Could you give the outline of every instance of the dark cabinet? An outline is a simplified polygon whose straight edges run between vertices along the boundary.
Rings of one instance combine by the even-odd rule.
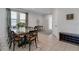
[[[65,41],[71,42],[79,44],[79,34],[75,34],[69,33],[60,32],[59,36],[60,34],[60,41],[64,40]]]

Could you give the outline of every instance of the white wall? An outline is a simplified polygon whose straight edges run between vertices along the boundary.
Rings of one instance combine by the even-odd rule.
[[[59,24],[60,26],[59,27],[60,31],[72,33],[76,33],[79,34],[79,9],[59,9],[60,13],[58,14],[60,14],[59,19]],[[74,19],[72,20],[66,20],[66,16],[67,14],[71,14],[72,12],[74,15]]]
[[[52,14],[48,14],[50,15],[45,15],[44,14],[43,19],[42,23],[43,21],[43,25],[45,29],[45,30],[49,30],[53,29],[49,26],[53,26],[49,23],[49,20],[53,19],[52,18]]]
[[[43,18],[43,22],[42,20],[45,31],[46,29],[47,31],[49,27],[47,26],[49,25],[48,22],[48,15],[44,15]]]
[[[0,46],[1,50],[8,50],[7,41],[6,43],[7,39],[7,33],[6,26],[7,28],[6,21],[6,9],[2,8],[0,8],[0,40],[1,48]]]
[[[65,32],[72,33],[79,34],[79,9],[71,8],[59,8],[61,9],[57,9],[57,15],[56,20],[58,20],[58,30],[56,31],[61,32]],[[74,15],[74,19],[72,20],[66,20],[66,16],[67,14],[71,14],[72,12]]]
[[[58,19],[59,21],[58,16],[59,16],[58,13],[59,13],[57,9],[54,9],[52,16],[52,23],[53,27],[52,25],[53,36],[54,34],[57,38],[58,40],[59,38],[59,33],[58,28],[59,24],[58,26]]]
[[[43,16],[38,14],[30,13],[29,11],[28,20],[29,18],[28,22],[28,26],[29,26],[33,27],[37,25],[37,20],[39,20],[39,25],[43,25],[43,21],[42,23],[43,19]]]

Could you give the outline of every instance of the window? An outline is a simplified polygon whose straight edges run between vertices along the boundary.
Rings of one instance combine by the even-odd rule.
[[[26,15],[24,13],[20,13],[20,21],[18,21],[25,24],[26,22],[26,17],[25,19]],[[21,31],[19,32],[25,32],[26,31],[25,27],[21,27],[19,30]]]
[[[11,19],[17,19],[17,12],[13,11],[11,11]]]
[[[15,32],[25,32],[26,30],[25,26],[26,22],[26,16],[28,16],[24,13],[15,11],[11,11],[11,30],[13,30]],[[23,26],[21,26],[22,23]]]
[[[21,22],[25,23],[26,17],[25,19],[26,15],[24,13],[20,13],[20,22]]]
[[[17,12],[11,11],[11,31],[12,29],[15,33],[17,30],[16,26],[17,24]]]
[[[48,16],[49,20],[49,28],[51,31],[52,27],[52,15],[50,15]]]

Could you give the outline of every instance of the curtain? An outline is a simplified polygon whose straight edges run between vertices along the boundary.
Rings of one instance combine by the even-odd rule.
[[[28,13],[26,13],[26,31],[27,33],[28,23]]]
[[[28,13],[26,13],[26,25],[28,28]]]
[[[9,33],[11,26],[11,10],[8,8],[6,8],[7,14],[7,29],[8,35],[9,37]]]

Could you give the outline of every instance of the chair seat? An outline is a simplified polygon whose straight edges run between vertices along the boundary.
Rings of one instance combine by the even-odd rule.
[[[16,37],[15,40],[18,41],[21,39],[18,37]]]
[[[33,36],[35,37],[31,37],[30,40],[33,40],[37,37]]]

